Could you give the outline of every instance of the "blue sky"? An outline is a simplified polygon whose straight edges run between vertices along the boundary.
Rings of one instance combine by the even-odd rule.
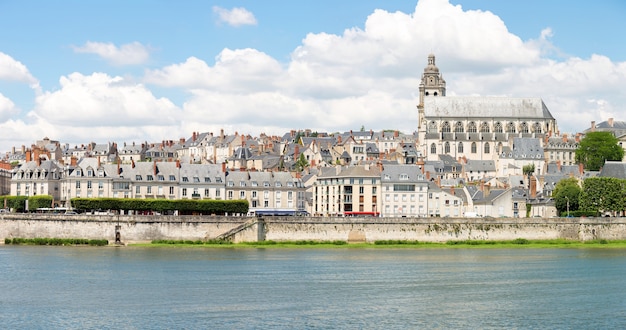
[[[625,30],[626,2],[615,0],[593,2],[551,1],[442,0],[398,1],[155,1],[0,1],[0,151],[33,143],[45,136],[64,143],[156,141],[189,137],[193,131],[257,134],[282,134],[291,129],[309,129],[333,132],[354,129],[399,129],[407,133],[416,129],[417,86],[429,52],[434,52],[448,86],[448,95],[492,95],[542,98],[556,119],[562,132],[583,131],[592,120],[625,120],[626,53],[622,35]]]

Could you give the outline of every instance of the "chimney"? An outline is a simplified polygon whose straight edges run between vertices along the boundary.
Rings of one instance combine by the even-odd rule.
[[[426,172],[425,175],[427,181],[430,181],[430,172]]]
[[[156,176],[158,172],[157,165],[157,163],[155,159],[153,162],[153,172],[154,176]]]
[[[220,129],[220,135],[221,139],[224,139],[225,135],[224,134],[224,130],[222,129]]]
[[[244,147],[246,146],[245,137],[244,135],[241,135],[241,146]]]
[[[609,117],[608,122],[609,127],[614,127],[614,118],[610,118]]]
[[[558,172],[560,173],[561,171],[561,162],[562,161],[558,160],[556,162]]]
[[[579,163],[579,174],[582,176],[584,173],[584,167],[583,163]]]
[[[32,161],[32,157],[31,150],[29,149],[27,149],[25,153],[25,158],[26,162],[28,162]]]
[[[41,166],[41,158],[38,154],[35,160],[37,165],[37,166]]]
[[[121,173],[120,170],[121,159],[119,158],[118,157],[117,164],[117,174],[119,175]],[[72,160],[73,162],[73,158],[72,156]]]
[[[176,161],[176,168],[181,168],[180,160],[178,158]]]
[[[75,156],[71,156],[70,161],[70,166],[74,167],[77,166],[77,157]]]
[[[591,131],[595,131],[596,126],[595,121],[591,121]]]
[[[294,161],[297,161],[299,156],[299,144],[296,144],[294,148]]]
[[[192,142],[195,142],[197,137],[197,133],[194,131],[192,135]]]
[[[221,166],[222,164],[222,172],[225,173],[226,171],[226,163],[224,162],[222,162]]]
[[[455,196],[455,190],[454,186],[451,186],[450,190],[450,194],[453,196]]]
[[[568,136],[567,134],[563,134],[562,139],[562,141],[566,143],[568,140]]]
[[[399,136],[399,131],[395,130],[397,131],[394,131],[394,138],[400,137]]]
[[[290,133],[290,135],[292,138],[296,136],[296,131],[295,130],[291,130]]]
[[[484,191],[483,196],[489,196],[490,192],[491,185],[490,184],[486,184],[484,187]]]
[[[99,156],[97,159],[97,167],[100,168],[101,166],[101,159]]]
[[[337,143],[340,144],[342,143],[342,140],[341,135],[338,135],[337,139]]]
[[[581,133],[577,133],[575,137],[575,140],[578,144],[580,141],[580,139]]]
[[[530,179],[530,190],[529,195],[530,193],[530,198],[535,199],[537,194],[537,181],[535,176],[531,176]]]

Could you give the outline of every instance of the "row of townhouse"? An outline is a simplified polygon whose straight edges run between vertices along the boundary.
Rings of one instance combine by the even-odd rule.
[[[371,214],[389,217],[407,217],[462,216],[467,212],[491,216],[526,217],[526,205],[531,204],[533,216],[552,216],[556,214],[551,201],[551,194],[557,182],[564,178],[574,176],[580,179],[600,174],[583,171],[580,165],[564,165],[559,161],[547,164],[543,174],[529,178],[516,174],[498,176],[494,161],[460,160],[442,156],[440,161],[419,161],[415,164],[399,164],[393,161],[383,162],[379,161],[367,164],[326,167],[310,167],[302,180],[295,172],[232,170],[224,163],[219,165],[172,162],[140,162],[105,164],[98,157],[72,158],[68,167],[61,162],[40,157],[25,163],[10,172],[10,194],[27,196],[40,195],[52,195],[56,205],[64,205],[72,197],[110,197],[184,199],[245,199],[249,201],[251,211],[263,209],[284,209],[306,211],[318,216]]]

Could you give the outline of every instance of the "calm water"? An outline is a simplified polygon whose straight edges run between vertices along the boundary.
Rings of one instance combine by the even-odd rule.
[[[6,329],[333,329],[420,329],[429,328],[608,329],[626,329],[626,250],[590,249],[274,249],[230,249],[31,247],[0,246],[0,325]]]

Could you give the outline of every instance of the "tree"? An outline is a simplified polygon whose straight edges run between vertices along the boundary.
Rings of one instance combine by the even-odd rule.
[[[580,142],[578,149],[576,151],[575,158],[578,163],[583,163],[586,170],[596,171],[601,168],[606,160],[610,160],[621,161],[624,155],[624,150],[619,146],[617,138],[610,132],[591,132],[586,134],[584,138]]]
[[[552,195],[555,202],[555,206],[559,212],[561,214],[569,209],[570,212],[575,211],[579,209],[580,197],[582,189],[579,184],[577,179],[572,177],[560,180],[556,185]]]
[[[309,166],[309,164],[306,159],[304,155],[305,154],[300,154],[299,158],[296,162],[295,164],[296,170],[297,172],[301,172],[305,168]]]
[[[597,213],[602,212],[618,212],[624,210],[626,200],[624,197],[626,190],[626,180],[608,177],[596,177],[592,178],[588,178],[584,180],[580,199],[580,208],[586,211],[592,211]]]
[[[534,174],[535,169],[535,165],[534,164],[530,164],[528,165],[524,165],[523,168],[523,172],[524,176],[530,176],[533,172]]]

